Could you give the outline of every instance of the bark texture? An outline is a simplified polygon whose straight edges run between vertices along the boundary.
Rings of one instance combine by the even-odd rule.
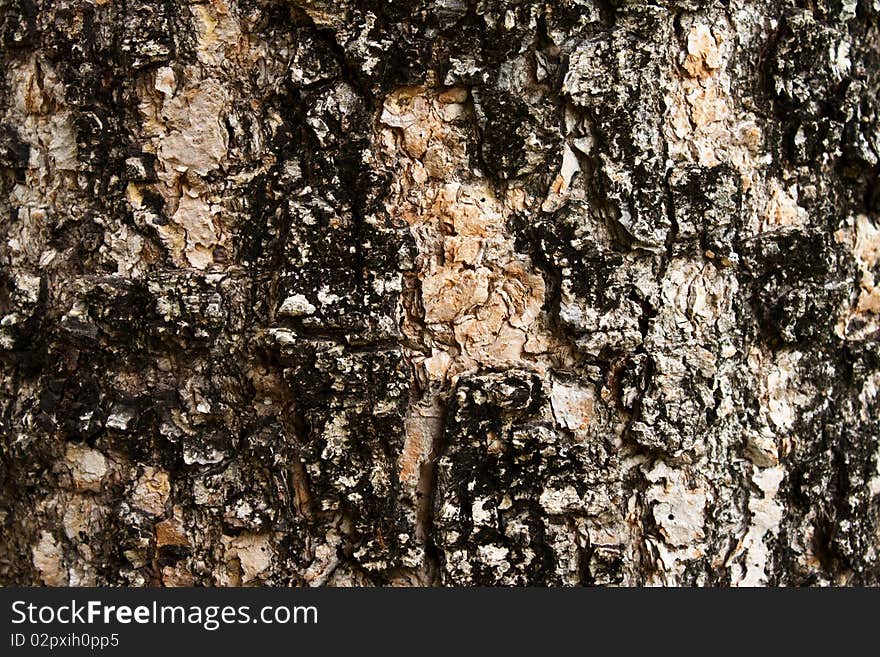
[[[70,585],[649,585],[876,584],[880,582],[880,6],[879,0],[631,1],[623,0],[338,0],[0,0],[0,584]]]

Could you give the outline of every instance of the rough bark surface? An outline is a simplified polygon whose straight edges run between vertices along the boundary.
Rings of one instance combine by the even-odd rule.
[[[879,0],[632,1],[373,0],[0,0],[0,583],[63,585],[646,585],[879,584],[880,562],[880,6]]]

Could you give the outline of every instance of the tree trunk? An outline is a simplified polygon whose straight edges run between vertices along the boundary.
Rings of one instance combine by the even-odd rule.
[[[880,2],[874,0],[660,1],[330,0],[0,0],[0,217],[0,583],[63,585],[722,585],[877,584],[880,579],[880,257]]]

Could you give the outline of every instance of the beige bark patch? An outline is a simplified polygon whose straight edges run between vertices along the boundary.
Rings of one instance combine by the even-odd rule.
[[[246,533],[235,537],[223,536],[223,542],[225,549],[225,558],[228,564],[237,563],[240,570],[240,583],[245,584],[255,581],[269,569],[274,555],[270,534],[260,534]]]
[[[203,178],[224,164],[228,147],[226,130],[222,122],[228,99],[226,91],[216,79],[201,79],[194,69],[186,69],[184,77],[178,78],[170,67],[162,67],[155,72],[151,86],[148,79],[140,85],[141,99],[140,108],[145,141],[144,149],[157,155],[157,183],[144,186],[161,195],[166,201],[166,210],[172,220],[168,223],[153,222],[164,245],[174,256],[178,264],[204,269],[213,262],[213,249],[226,243],[227,238],[218,217],[223,209],[210,203]],[[140,185],[131,185],[128,194],[129,200],[135,210],[142,210]]]
[[[173,517],[157,523],[155,528],[156,538],[156,547],[172,546],[189,547],[190,542],[187,536],[185,528],[180,518]]]
[[[759,408],[761,424],[746,436],[746,454],[757,465],[765,467],[778,465],[780,455],[790,451],[796,438],[792,431],[804,407],[808,407],[811,401],[810,391],[804,387],[799,369],[803,353],[794,350],[775,353],[755,347],[749,351],[747,362],[756,382],[756,391],[760,404]]]
[[[66,538],[71,541],[82,551],[82,547],[88,547],[83,541],[83,537],[90,537],[102,529],[104,518],[108,510],[96,502],[96,496],[85,494],[76,494],[65,500],[62,523]]]
[[[705,536],[705,511],[707,499],[705,491],[701,488],[688,486],[683,472],[671,469],[661,463],[646,475],[649,481],[655,482],[648,492],[649,499],[653,502],[652,511],[654,519],[662,535],[668,544],[676,548],[684,548],[700,542]]]
[[[62,548],[49,531],[42,531],[38,543],[32,548],[32,558],[34,566],[39,572],[42,582],[48,586],[67,586],[69,582],[69,575],[64,565]]]
[[[235,13],[224,0],[212,0],[189,6],[197,36],[195,55],[199,63],[176,69],[166,66],[146,72],[138,81],[139,106],[142,130],[141,139],[143,151],[156,155],[156,182],[138,182],[131,185],[127,196],[134,210],[145,215],[145,222],[152,225],[177,266],[204,270],[216,266],[218,249],[230,248],[230,210],[219,187],[209,181],[209,175],[229,164],[229,143],[226,119],[231,110],[226,69],[233,60],[241,70],[248,70],[260,57],[259,45],[248,40]],[[170,221],[157,220],[141,203],[144,189],[158,194],[165,199],[164,213]]]
[[[861,273],[858,296],[854,303],[847,306],[840,315],[836,328],[837,334],[842,338],[853,340],[863,339],[880,330],[880,284],[875,277],[875,272],[880,259],[880,228],[876,220],[863,214],[850,219],[848,226],[838,231],[835,235],[837,241],[849,246],[858,265]]]
[[[511,365],[528,361],[534,367],[542,367],[540,353],[552,350],[557,342],[540,320],[546,284],[527,256],[516,252],[512,237],[505,228],[512,211],[522,209],[527,201],[525,191],[514,187],[501,194],[470,167],[467,145],[473,131],[472,112],[467,103],[468,91],[461,88],[435,90],[422,87],[406,87],[393,92],[385,100],[376,139],[385,162],[395,169],[394,193],[388,203],[389,214],[408,223],[419,252],[415,268],[422,314],[404,327],[414,341],[423,344],[425,354],[413,358],[425,380],[438,382],[484,366]],[[568,166],[560,190],[567,185],[573,172]]]
[[[645,537],[644,544],[648,554],[653,557],[656,572],[650,574],[647,581],[649,585],[668,585],[680,581],[688,564],[695,559],[704,558],[706,548],[706,510],[711,498],[709,489],[691,472],[672,467],[661,460],[643,474],[650,484],[645,495],[660,537]],[[631,514],[629,522],[639,522]]]
[[[775,499],[785,474],[784,468],[776,467],[761,470],[755,470],[752,475],[753,484],[760,490],[760,494],[751,497],[749,501],[749,509],[751,516],[751,522],[745,535],[736,549],[727,560],[731,565],[731,585],[736,586],[754,587],[768,584],[767,576],[770,551],[766,543],[768,539],[778,534],[785,508]]]
[[[588,428],[595,413],[596,395],[595,390],[578,384],[564,384],[560,382],[554,382],[551,391],[550,398],[553,414],[558,424],[572,431],[577,435],[582,435]]]
[[[191,573],[186,569],[185,565],[178,564],[173,566],[165,566],[162,570],[162,582],[165,587],[190,587],[194,585],[195,581]]]
[[[413,415],[406,418],[404,447],[398,461],[400,482],[413,487],[417,486],[422,465],[426,463],[434,444],[434,436],[437,432],[438,424],[437,418],[433,416]]]
[[[165,509],[170,493],[170,480],[167,472],[151,466],[147,466],[144,472],[138,480],[132,494],[132,504],[140,510],[152,515],[161,515],[165,513]]]
[[[714,34],[706,24],[699,24],[692,27],[687,38],[687,53],[683,66],[690,76],[696,78],[704,78],[712,75],[714,71],[720,68],[722,64],[721,52],[719,46],[723,41],[723,33],[719,32]]]
[[[102,485],[110,470],[107,459],[102,452],[85,446],[73,445],[68,445],[64,457],[65,463],[70,471],[75,489],[96,492],[100,492]]]
[[[731,50],[727,28],[719,24],[713,26],[697,23],[690,28],[680,70],[671,72],[666,101],[668,107],[665,132],[672,161],[694,162],[706,167],[727,163],[738,169],[743,175],[745,186],[750,184],[751,172],[756,166],[762,135],[755,116],[735,102],[730,92],[731,80],[725,69]]]
[[[9,197],[10,206],[18,213],[13,222],[7,222],[5,235],[8,263],[12,265],[43,266],[51,261],[49,245],[49,229],[55,224],[54,213],[68,210],[76,184],[78,160],[78,150],[74,117],[66,103],[64,86],[51,64],[34,53],[19,59],[11,58],[3,74],[9,94],[4,107],[0,108],[0,121],[15,127],[18,137],[27,145],[29,156],[24,172],[24,179],[13,183]]]
[[[799,227],[805,225],[808,219],[807,211],[798,205],[798,190],[797,185],[792,185],[786,188],[777,181],[771,180],[768,186],[769,198],[766,203],[761,230],[768,230],[787,227]]]

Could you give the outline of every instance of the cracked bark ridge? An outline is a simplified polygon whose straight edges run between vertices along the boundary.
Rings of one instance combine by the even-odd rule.
[[[386,2],[303,0],[161,0],[154,2],[0,0],[0,583],[53,585],[290,585],[877,584],[880,524],[880,332],[880,6],[875,0],[805,3],[792,0],[617,2],[603,0]]]

